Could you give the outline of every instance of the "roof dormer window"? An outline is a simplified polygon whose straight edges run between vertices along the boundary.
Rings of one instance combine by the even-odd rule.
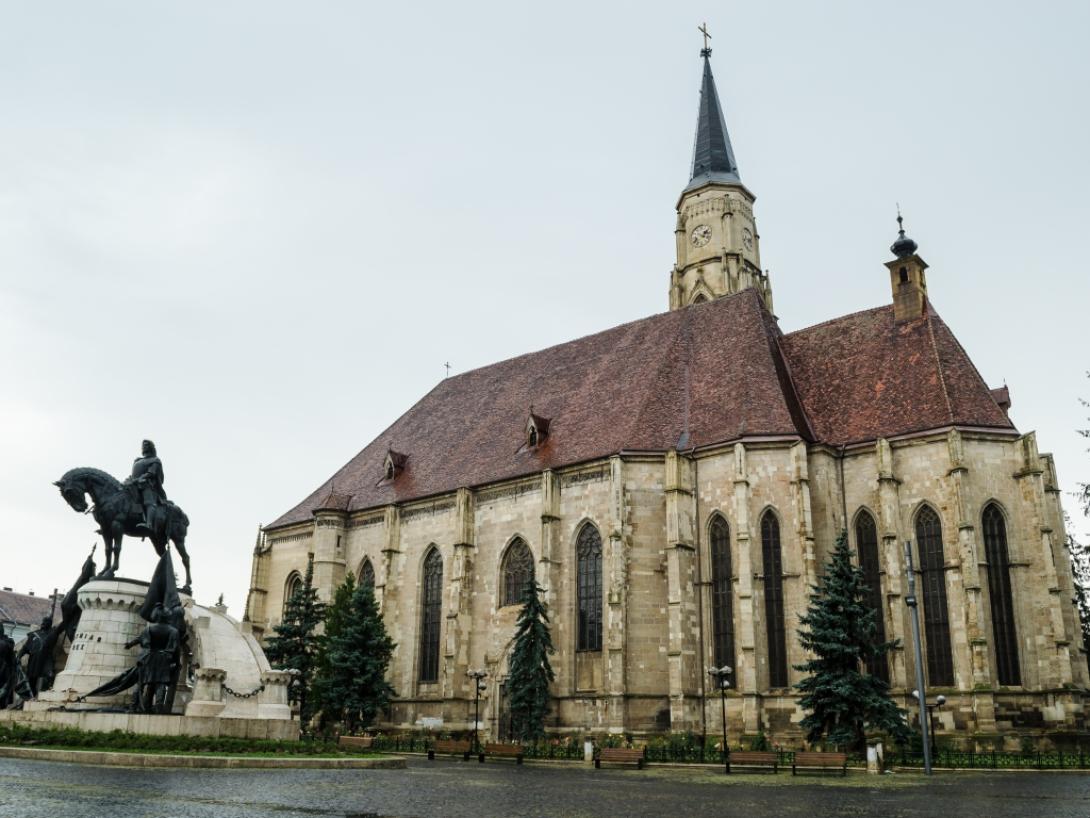
[[[392,481],[404,470],[404,466],[407,459],[407,455],[397,452],[392,449],[388,449],[383,468],[383,481]]]
[[[550,423],[550,419],[534,414],[532,409],[527,420],[526,433],[526,442],[527,448],[533,449],[541,445],[548,436]]]

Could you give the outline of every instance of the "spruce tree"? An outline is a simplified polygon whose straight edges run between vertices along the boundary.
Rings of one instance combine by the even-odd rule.
[[[381,710],[386,708],[395,691],[386,680],[387,670],[396,645],[388,635],[370,584],[352,584],[350,596],[342,620],[330,626],[326,636],[322,686],[325,703],[331,714],[345,725],[350,733],[371,725]]]
[[[890,699],[888,685],[882,680],[865,672],[866,660],[883,656],[896,646],[897,640],[875,644],[877,612],[867,605],[867,585],[862,571],[852,564],[846,532],[840,535],[819,585],[813,587],[808,611],[800,620],[803,627],[799,632],[801,644],[814,657],[795,669],[810,674],[795,686],[803,695],[799,702],[807,714],[801,723],[811,744],[823,739],[831,744],[861,750],[865,744],[865,729],[883,729],[899,742],[908,738],[905,712]]]
[[[355,592],[355,578],[349,573],[342,584],[336,589],[332,602],[326,607],[325,612],[323,633],[319,640],[311,695],[312,709],[318,712],[322,726],[330,717],[340,719],[340,705],[338,696],[331,686],[332,675],[330,656],[330,647],[334,639],[340,636],[351,616],[352,598]]]
[[[542,599],[543,589],[533,580],[527,587],[516,625],[516,635],[509,661],[509,676],[507,681],[513,730],[516,737],[524,741],[531,741],[544,736],[545,717],[549,711],[549,684],[555,679],[548,656],[555,652],[551,639],[547,606]]]
[[[269,638],[265,648],[267,656],[272,666],[299,671],[289,687],[290,700],[299,704],[301,724],[304,730],[308,727],[312,710],[309,694],[312,685],[319,642],[316,630],[323,620],[325,606],[318,598],[317,590],[313,585],[313,558],[308,560],[303,582],[290,597],[286,605],[282,622],[274,628],[275,635]]]

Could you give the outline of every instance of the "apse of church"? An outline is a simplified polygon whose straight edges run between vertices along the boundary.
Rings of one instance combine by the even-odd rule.
[[[809,594],[841,530],[869,580],[885,638],[902,640],[885,661],[872,666],[906,708],[914,684],[901,549],[910,540],[918,572],[926,678],[950,703],[935,715],[939,735],[979,746],[1004,746],[1023,734],[1075,734],[1085,729],[1083,706],[1088,677],[1076,619],[1055,464],[1009,419],[1010,394],[989,389],[931,303],[918,246],[901,227],[886,265],[860,274],[890,276],[889,303],[786,334],[772,313],[771,285],[761,268],[753,195],[742,181],[705,49],[692,172],[677,202],[676,264],[669,276],[669,312],[447,379],[308,497],[258,533],[246,617],[258,637],[268,636],[311,555],[318,592],[327,600],[348,572],[374,585],[388,630],[398,645],[389,675],[398,694],[384,727],[468,729],[474,708],[469,668],[487,670],[489,686],[480,705],[486,732],[502,736],[505,678],[521,588],[533,577],[546,589],[555,643],[552,729],[567,732],[716,731],[721,703],[706,670],[726,664],[734,669],[726,702],[731,742],[762,732],[784,745],[800,741],[795,666],[805,660],[796,633]],[[535,373],[554,373],[544,394]]]

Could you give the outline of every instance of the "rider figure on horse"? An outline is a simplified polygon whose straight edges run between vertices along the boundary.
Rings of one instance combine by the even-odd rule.
[[[163,504],[167,498],[163,488],[164,476],[162,461],[158,458],[154,442],[145,439],[142,443],[142,455],[134,461],[131,476],[124,483],[134,488],[142,505],[144,518],[139,527],[149,536],[154,532],[153,509]]]

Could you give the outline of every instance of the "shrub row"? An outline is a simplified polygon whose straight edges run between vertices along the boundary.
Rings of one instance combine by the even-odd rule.
[[[355,754],[338,747],[335,741],[324,739],[303,739],[299,741],[286,741],[223,737],[172,736],[136,734],[121,731],[103,732],[84,731],[73,728],[38,728],[17,724],[0,726],[0,745],[8,745],[75,748],[106,750],[133,750],[168,753],[198,753],[322,755]]]

